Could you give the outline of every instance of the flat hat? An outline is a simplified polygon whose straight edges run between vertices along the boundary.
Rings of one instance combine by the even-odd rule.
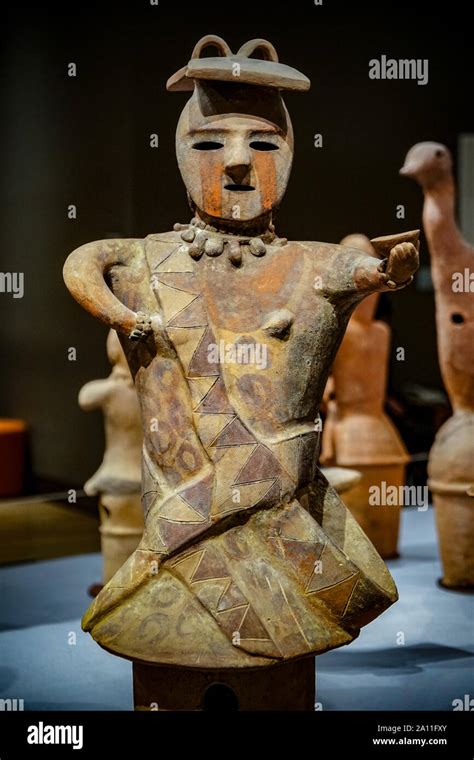
[[[241,46],[237,53],[233,54],[229,46],[221,37],[214,35],[206,35],[197,42],[189,62],[168,79],[166,87],[170,91],[193,91],[195,80],[202,80],[250,84],[290,91],[307,91],[310,87],[310,80],[298,70],[279,62],[278,55],[273,45],[265,39],[252,39]],[[215,57],[201,57],[204,49],[211,46],[217,49],[219,55]],[[261,57],[254,57],[258,52]]]

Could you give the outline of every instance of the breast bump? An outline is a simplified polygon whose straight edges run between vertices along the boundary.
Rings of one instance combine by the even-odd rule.
[[[270,336],[282,340],[286,340],[290,337],[291,327],[294,321],[294,314],[286,308],[271,312],[267,317],[262,327]]]

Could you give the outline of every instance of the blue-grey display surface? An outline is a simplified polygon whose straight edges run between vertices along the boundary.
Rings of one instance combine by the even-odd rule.
[[[442,590],[436,583],[441,574],[432,509],[424,512],[408,507],[402,513],[401,558],[388,563],[399,590],[400,600],[379,618],[362,630],[358,639],[350,645],[317,658],[317,696],[318,710],[452,710],[454,700],[462,700],[472,692],[474,680],[474,596]],[[130,662],[106,653],[80,628],[80,616],[89,603],[86,590],[101,575],[101,556],[91,554],[0,568],[0,699],[23,699],[25,710],[132,710],[133,706]],[[297,689],[299,684],[289,684],[289,688]]]

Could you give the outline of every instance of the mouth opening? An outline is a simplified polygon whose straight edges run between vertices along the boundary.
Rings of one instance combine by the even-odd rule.
[[[227,184],[224,186],[226,190],[238,192],[249,192],[255,190],[255,189],[252,185],[246,184],[238,184],[230,183],[232,184]]]

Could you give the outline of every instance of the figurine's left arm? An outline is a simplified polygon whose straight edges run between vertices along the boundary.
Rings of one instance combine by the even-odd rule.
[[[397,235],[377,238],[370,240],[380,258],[373,257],[363,254],[356,258],[353,270],[353,279],[357,290],[367,293],[378,291],[384,291],[400,289],[410,284],[419,266],[419,230]]]

